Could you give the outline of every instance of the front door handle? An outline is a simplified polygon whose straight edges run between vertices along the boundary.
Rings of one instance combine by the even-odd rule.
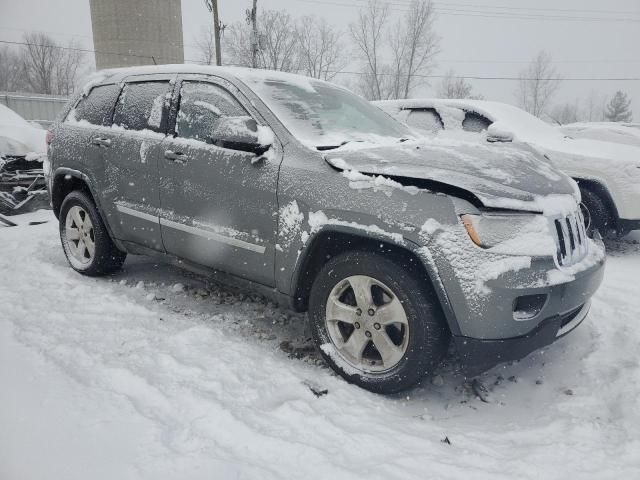
[[[102,147],[110,147],[111,145],[111,140],[107,138],[100,137],[96,137],[92,139],[91,143],[94,145]]]
[[[170,150],[165,150],[164,155],[165,159],[178,163],[185,163],[188,157],[186,155],[181,152],[177,152]]]

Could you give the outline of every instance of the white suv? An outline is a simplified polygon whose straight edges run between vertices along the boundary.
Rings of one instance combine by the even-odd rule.
[[[640,148],[629,145],[583,138],[572,138],[561,131],[520,109],[503,103],[472,100],[428,99],[411,99],[374,102],[381,109],[423,134],[462,135],[466,132],[472,133],[480,141],[517,141],[524,142],[539,150],[557,167],[572,177],[578,182],[582,196],[583,212],[590,231],[598,230],[602,233],[613,231],[622,234],[635,229],[640,229]]]

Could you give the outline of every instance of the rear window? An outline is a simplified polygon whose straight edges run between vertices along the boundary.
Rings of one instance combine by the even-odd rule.
[[[141,82],[126,84],[115,108],[113,123],[126,129],[135,130],[149,130],[157,132],[165,132],[167,112],[171,97],[169,81],[154,81],[152,82]]]
[[[120,89],[118,85],[113,84],[94,87],[87,97],[81,99],[77,106],[72,110],[67,118],[76,121],[86,121],[94,125],[101,126],[110,126],[111,122],[114,105],[117,99]]]
[[[439,131],[444,129],[444,124],[442,118],[436,110],[432,108],[428,108],[424,109],[412,109],[409,114],[406,123],[412,127],[422,132],[429,133],[436,133]]]

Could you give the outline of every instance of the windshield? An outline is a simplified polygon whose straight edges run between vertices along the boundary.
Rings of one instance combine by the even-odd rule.
[[[310,79],[271,79],[267,78],[250,82],[253,89],[277,116],[295,137],[308,146],[321,149],[334,148],[350,142],[382,143],[412,137],[410,131],[403,125],[365,100],[342,88],[323,82]]]

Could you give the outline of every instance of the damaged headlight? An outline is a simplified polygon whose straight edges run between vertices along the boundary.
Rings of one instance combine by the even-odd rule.
[[[481,214],[465,214],[460,217],[463,224],[471,240],[478,246],[484,248],[490,248],[522,237],[523,241],[528,236],[536,233],[540,233],[547,228],[547,221],[543,216],[533,214],[501,213],[485,213]]]

